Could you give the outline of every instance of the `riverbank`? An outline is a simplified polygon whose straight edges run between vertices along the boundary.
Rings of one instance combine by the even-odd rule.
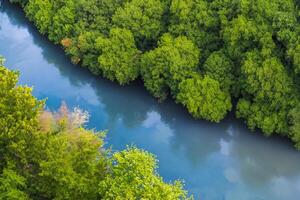
[[[218,122],[223,119],[232,108],[231,99],[237,98],[236,115],[240,118],[244,119],[251,130],[258,128],[266,135],[279,134],[290,138],[298,147],[300,117],[299,94],[297,87],[297,36],[297,29],[282,26],[276,19],[286,15],[290,15],[292,27],[299,27],[296,18],[297,9],[291,2],[286,4],[286,10],[280,15],[272,16],[270,21],[267,14],[262,13],[256,17],[243,12],[243,4],[239,1],[228,7],[210,2],[203,1],[204,5],[208,11],[215,15],[208,15],[207,20],[215,23],[217,31],[212,31],[194,23],[193,14],[186,18],[178,14],[176,9],[184,11],[185,7],[178,7],[175,0],[169,5],[157,0],[156,6],[149,1],[134,1],[125,3],[119,2],[111,5],[107,0],[97,7],[97,2],[90,1],[77,4],[70,0],[58,6],[55,2],[23,1],[16,1],[26,4],[25,11],[28,17],[36,26],[42,34],[47,35],[52,42],[63,46],[73,63],[80,64],[88,68],[94,74],[101,75],[122,85],[127,84],[138,77],[142,78],[145,86],[150,93],[161,101],[171,95],[176,102],[184,105],[195,118]],[[234,29],[249,18],[258,29],[252,28],[252,32]],[[277,13],[278,6],[268,6],[272,2],[267,0],[266,4],[261,4],[256,7],[249,7],[254,13],[271,8]],[[201,6],[191,1],[190,12],[202,13]],[[141,8],[153,11],[139,16],[133,16],[134,11],[139,12]],[[222,12],[215,12],[220,9],[225,9],[227,14],[223,16]],[[241,37],[248,34],[252,35],[253,40],[247,41],[248,36]],[[235,42],[235,37],[241,34],[240,42]],[[286,31],[291,34],[288,40],[285,36]],[[189,33],[182,31],[185,26]],[[227,12],[230,7],[237,8]],[[267,38],[262,36],[268,31]],[[276,1],[274,5],[279,5],[280,1]],[[276,38],[268,36],[276,34]],[[94,9],[84,9],[90,6]],[[136,20],[141,16],[143,20]],[[278,41],[284,44],[279,46]],[[288,69],[295,67],[294,71]],[[204,34],[209,40],[205,40]]]
[[[295,150],[290,142],[282,138],[272,137],[265,138],[259,131],[250,132],[242,122],[231,116],[226,118],[220,124],[211,123],[201,120],[195,120],[180,106],[169,100],[160,104],[146,92],[140,83],[122,87],[105,79],[92,75],[86,70],[71,64],[61,49],[54,45],[38,33],[19,8],[4,2],[0,12],[0,54],[7,58],[6,65],[22,74],[19,84],[33,86],[34,95],[40,99],[47,98],[47,109],[56,111],[64,100],[71,108],[78,106],[92,115],[87,127],[98,130],[109,130],[105,141],[107,146],[117,150],[124,150],[127,144],[133,144],[156,155],[159,161],[159,172],[167,182],[179,179],[185,180],[185,188],[198,199],[200,197],[205,200],[236,199],[270,199],[279,200],[284,199],[295,200],[299,193],[300,172],[299,174],[300,157],[299,152]]]

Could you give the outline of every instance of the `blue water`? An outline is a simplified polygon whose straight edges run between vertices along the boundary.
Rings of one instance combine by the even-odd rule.
[[[2,1],[2,6],[0,10],[0,54],[5,56],[7,67],[21,72],[20,83],[34,88],[33,94],[40,99],[47,98],[47,109],[56,110],[64,100],[71,108],[77,106],[91,113],[91,119],[87,126],[99,130],[108,130],[106,141],[106,146],[110,146],[115,150],[120,150],[131,144],[156,154],[159,161],[159,172],[163,177],[165,181],[173,181],[177,179],[185,180],[185,188],[198,199],[209,200],[250,200],[254,199],[291,200],[299,199],[300,189],[300,153],[295,150],[290,142],[281,138],[265,138],[258,132],[250,132],[241,121],[236,120],[233,116],[228,116],[220,125],[192,119],[182,107],[169,100],[160,104],[146,92],[140,81],[124,87],[92,75],[86,70],[71,64],[60,48],[52,44],[29,23],[20,9]]]

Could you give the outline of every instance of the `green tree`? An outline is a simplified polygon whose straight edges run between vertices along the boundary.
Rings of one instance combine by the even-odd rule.
[[[53,5],[50,0],[28,0],[30,1],[26,4],[25,11],[28,18],[35,23],[39,30],[42,34],[49,34],[50,28],[52,23],[53,11]]]
[[[73,1],[68,0],[70,1],[65,1],[64,5],[63,5],[53,13],[52,23],[49,29],[49,39],[57,43],[58,43],[63,39],[67,37],[71,37],[72,36],[74,31],[75,17],[75,6],[73,2]]]
[[[206,119],[214,122],[218,122],[225,117],[228,111],[230,111],[232,106],[229,94],[224,92],[220,89],[220,85],[219,82],[205,75],[203,79],[198,75],[191,78],[186,79],[179,84],[179,92],[176,98],[178,102],[182,103],[195,118]]]
[[[206,55],[211,51],[216,50],[220,44],[220,39],[218,35],[219,34],[218,27],[218,19],[213,11],[210,7],[209,1],[203,0],[172,0],[170,7],[170,19],[169,32],[176,36],[185,35],[195,43],[199,48],[203,50],[203,54]]]
[[[243,81],[243,98],[241,98],[237,106],[237,116],[245,118],[249,127],[253,129],[257,127],[261,128],[264,132],[269,135],[274,132],[281,133],[287,133],[288,127],[288,113],[290,109],[294,104],[293,87],[292,82],[280,61],[275,57],[271,57],[266,59],[262,58],[258,51],[254,51],[247,54],[247,58],[244,62],[242,67]]]
[[[41,145],[35,143],[35,152],[40,150],[40,153],[33,155],[38,163],[38,174],[32,179],[28,178],[32,184],[30,189],[36,192],[39,196],[41,198],[45,197],[59,199],[97,199],[97,187],[98,183],[105,175],[106,162],[105,161],[105,156],[101,153],[98,152],[102,147],[103,142],[92,132],[79,128],[77,129],[72,129],[60,132],[58,135],[51,135],[51,134],[39,141],[45,145],[43,150]],[[38,133],[42,135],[46,133]]]
[[[295,143],[295,147],[298,149],[300,149],[300,105],[298,102],[298,106],[297,106],[291,110],[290,115],[291,119],[291,123],[292,125],[290,131],[290,136]]]
[[[39,101],[31,95],[31,88],[22,86],[16,86],[18,79],[18,73],[7,70],[6,68],[2,66],[3,62],[1,60],[0,65],[0,134],[0,171],[2,171],[5,166],[8,162],[16,162],[27,163],[26,159],[24,159],[24,154],[26,146],[26,142],[31,139],[31,135],[36,129],[38,122],[37,116],[43,104],[41,101]]]
[[[22,191],[26,185],[25,182],[25,178],[18,175],[15,171],[8,169],[4,169],[1,175],[0,176],[0,199],[3,200],[25,200],[29,199],[27,194],[23,191]]]
[[[130,30],[133,34],[137,41],[138,46],[143,48],[147,48],[148,43],[155,42],[163,29],[163,23],[162,19],[164,11],[164,6],[161,0],[133,0],[132,1],[126,2],[123,7],[118,8],[112,18],[112,20],[115,26],[125,28]]]
[[[116,10],[128,0],[75,0],[71,0],[75,3],[76,15],[76,24],[74,24],[77,35],[83,34],[87,31],[92,32],[98,32],[105,35],[109,35],[109,32],[112,27],[112,17]]]
[[[161,39],[159,43],[157,48],[146,53],[142,56],[141,63],[141,67],[144,83],[147,89],[157,98],[163,100],[167,97],[169,89],[170,88],[173,95],[175,96],[178,91],[178,84],[187,77],[189,77],[197,71],[197,67],[199,60],[199,52],[198,48],[194,45],[192,41],[183,36],[174,38],[169,34],[164,34]]]
[[[233,74],[234,70],[234,67],[232,61],[221,51],[216,51],[211,54],[205,62],[203,66],[203,70],[206,75],[212,78],[220,83],[221,88],[227,91],[230,91],[231,87],[234,82],[234,78],[235,78]]]
[[[176,181],[172,184],[168,184],[163,182],[162,178],[158,175],[156,170],[157,168],[156,160],[153,155],[141,150],[132,147],[125,150],[114,154],[111,159],[111,172],[104,180],[100,182],[99,187],[99,193],[101,198],[109,200],[122,199],[134,200],[135,199],[151,199],[164,200],[183,199],[187,199],[187,195],[185,191],[182,190],[182,184],[178,181]]]
[[[138,66],[139,62],[139,56],[140,52],[136,47],[132,33],[129,30],[117,28],[113,28],[110,32],[109,38],[99,37],[96,42],[97,47],[101,50],[101,54],[98,59],[99,64],[104,76],[112,81],[116,80],[122,85],[126,84],[133,80],[138,76],[139,72]]]

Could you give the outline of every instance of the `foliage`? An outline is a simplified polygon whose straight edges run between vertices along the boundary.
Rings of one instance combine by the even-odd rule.
[[[126,199],[130,200],[139,199],[155,199],[159,200],[180,199],[187,199],[186,193],[182,189],[182,184],[177,181],[174,185],[170,184],[165,184],[160,176],[158,176],[156,170],[157,166],[155,158],[150,154],[142,150],[140,150],[134,147],[131,147],[125,150],[114,154],[110,160],[111,166],[111,172],[100,184],[100,189],[99,191],[101,198],[114,200],[115,199]]]
[[[26,193],[25,194],[22,190],[26,184],[25,185],[25,181],[24,177],[19,176],[15,171],[8,169],[4,169],[1,175],[0,176],[0,199],[7,200],[25,200],[29,199]]]
[[[169,32],[177,36],[182,35],[186,36],[190,39],[196,44],[197,44],[199,48],[203,49],[206,55],[210,51],[217,49],[219,45],[219,40],[217,28],[218,28],[218,19],[214,15],[213,11],[209,7],[209,1],[201,0],[172,0],[170,7],[170,21]]]
[[[213,79],[205,75],[203,79],[199,76],[194,76],[196,77],[189,78],[183,81],[179,85],[179,89],[180,91],[177,96],[177,101],[181,102],[195,118],[203,118],[211,121],[218,122],[226,115],[227,111],[230,111],[232,106],[230,101],[230,97],[228,93],[221,91],[219,83]]]
[[[167,97],[169,88],[170,88],[172,93],[176,95],[178,88],[178,84],[187,77],[191,76],[192,73],[196,73],[199,56],[199,51],[192,41],[183,36],[174,38],[169,34],[162,35],[162,37],[157,48],[144,54],[141,60],[141,66],[142,74],[146,88],[156,97],[163,101]]]
[[[50,0],[29,0],[29,2],[26,6],[25,8],[26,14],[30,20],[34,21],[34,22],[42,34],[44,34],[49,33],[52,22],[52,18],[54,13],[52,12],[53,8],[53,5],[52,5]]]
[[[139,46],[143,47],[147,47],[147,42],[156,41],[162,30],[163,30],[162,19],[164,8],[163,2],[159,0],[133,0],[125,3],[123,7],[118,8],[112,18],[112,20],[115,26],[125,28],[131,30],[137,41]]]
[[[36,129],[38,122],[37,116],[43,104],[41,101],[39,101],[31,95],[31,88],[27,87],[20,86],[16,86],[18,79],[18,74],[19,73],[7,70],[4,66],[0,66],[0,134],[0,171],[3,170],[8,161],[19,161],[22,163],[26,163],[27,161],[23,156],[26,146],[26,142],[31,138],[32,134]],[[11,160],[6,160],[9,158]]]
[[[231,91],[231,86],[233,85],[234,81],[234,71],[233,66],[234,68],[232,61],[221,51],[217,51],[212,53],[211,53],[205,62],[203,66],[203,70],[206,75],[214,79],[220,83],[221,88],[227,91]]]
[[[273,57],[265,59],[262,59],[258,51],[247,53],[247,59],[243,62],[242,71],[244,83],[243,90],[247,95],[252,95],[255,97],[250,99],[245,94],[245,98],[241,98],[237,106],[237,116],[246,118],[248,126],[253,129],[257,127],[261,128],[266,134],[270,134],[274,132],[281,133],[287,133],[288,129],[288,113],[294,104],[292,82],[281,63],[277,58]]]
[[[292,139],[295,143],[296,148],[299,149],[300,149],[300,105],[298,105],[293,109],[292,109],[290,113],[291,121],[292,125],[290,130],[290,134],[292,138]]]
[[[99,64],[104,76],[105,77],[111,80],[116,80],[122,85],[126,84],[135,79],[138,75],[139,69],[138,71],[139,52],[137,48],[135,47],[134,38],[131,32],[125,29],[115,28],[116,29],[111,29],[110,34],[108,38],[99,37],[96,41],[96,45],[102,52],[98,59]]]

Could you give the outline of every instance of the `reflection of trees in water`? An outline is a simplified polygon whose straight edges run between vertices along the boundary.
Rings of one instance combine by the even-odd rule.
[[[222,138],[227,138],[226,130],[228,126],[227,122],[223,122],[218,124],[212,123],[202,120],[196,120],[192,118],[182,106],[169,101],[162,104],[158,105],[157,109],[161,116],[164,123],[168,124],[173,131],[173,135],[170,139],[170,144],[175,154],[179,152],[179,151],[183,151],[186,157],[195,165],[199,164],[207,158],[211,154],[218,151],[220,147],[219,143]]]
[[[57,46],[52,44],[35,29],[28,21],[21,10],[4,0],[0,11],[7,14],[11,23],[16,26],[27,28],[30,33],[33,37],[33,42],[42,49],[43,56],[48,63],[53,65],[58,69],[62,76],[66,77],[73,86],[79,87],[88,84],[93,88],[108,115],[110,124],[115,124],[121,118],[125,125],[129,127],[139,126],[146,118],[149,111],[157,111],[161,116],[161,120],[172,129],[173,135],[169,140],[174,153],[183,152],[188,160],[194,165],[201,164],[210,154],[220,151],[220,141],[223,140],[230,144],[230,152],[229,156],[234,160],[233,167],[239,174],[242,182],[258,187],[269,182],[274,178],[279,176],[292,177],[298,175],[300,163],[300,153],[293,149],[290,143],[286,144],[281,138],[263,138],[263,136],[257,133],[251,133],[239,122],[231,117],[226,118],[221,124],[214,124],[203,121],[192,119],[182,106],[176,104],[169,100],[165,103],[159,104],[148,94],[142,86],[141,81],[137,81],[129,86],[122,87],[114,83],[92,75],[85,69],[71,64],[68,57],[65,56],[63,50]],[[230,135],[226,132],[232,125],[234,134]]]
[[[109,117],[109,123],[112,124],[116,123],[121,118],[125,125],[131,128],[139,125],[147,118],[147,113],[155,103],[154,99],[149,96],[141,86],[142,83],[137,84],[137,82],[128,86],[122,87],[114,83],[99,78],[94,80],[92,85],[96,92],[101,102],[105,105],[105,109]]]
[[[260,187],[270,182],[274,179],[280,177],[292,178],[300,174],[299,168],[300,164],[300,152],[296,151],[292,145],[287,139],[276,137],[264,137],[261,133],[257,132],[253,133],[247,129],[245,125],[240,121],[236,120],[233,116],[229,116],[219,124],[214,124],[200,120],[194,120],[178,106],[171,102],[158,106],[158,112],[161,113],[162,120],[170,126],[174,133],[170,140],[170,142],[175,154],[182,150],[193,165],[199,165],[211,154],[220,151],[220,142],[223,141],[229,145],[229,152],[228,156],[233,160],[232,167],[240,176],[241,182],[254,187]]]
[[[240,174],[242,181],[255,187],[259,187],[271,181],[275,178],[282,177],[292,178],[300,175],[299,167],[300,165],[300,153],[294,149],[291,143],[287,139],[276,137],[266,138],[262,137],[260,133],[252,133],[239,123],[235,125],[235,132],[239,132],[241,134],[236,135],[228,141],[232,144],[231,147],[232,147],[230,156],[235,158],[238,162],[238,170]]]
[[[0,12],[5,12],[8,16],[11,24],[12,24],[19,28],[22,27],[27,27],[27,19],[25,18],[24,17],[22,10],[19,6],[9,3],[9,1],[7,0],[1,0],[2,5],[0,7]]]

